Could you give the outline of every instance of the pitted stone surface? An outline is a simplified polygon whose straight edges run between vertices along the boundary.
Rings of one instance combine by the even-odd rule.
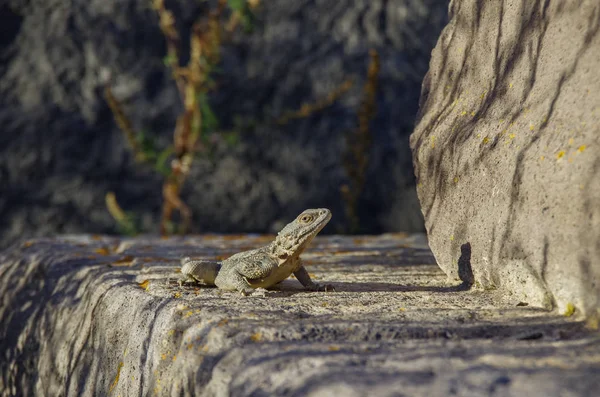
[[[314,280],[335,285],[336,292],[304,292],[297,280],[288,279],[265,297],[249,296],[191,285],[177,286],[179,259],[182,255],[216,260],[269,242],[274,236],[251,235],[241,236],[205,235],[170,239],[151,238],[121,239],[98,236],[72,236],[28,241],[0,255],[0,374],[0,395],[92,396],[96,395],[221,396],[268,395],[301,396],[347,395],[358,396],[506,395],[511,396],[592,395],[600,385],[600,338],[596,332],[587,331],[579,321],[505,298],[499,291],[467,290],[447,279],[435,264],[423,235],[385,235],[374,237],[317,237],[303,257]]]
[[[557,307],[560,313],[575,309],[596,316],[600,307],[600,136],[600,75],[597,71],[600,64],[600,3],[596,0],[567,1],[515,0],[490,1],[456,0],[450,6],[451,20],[444,30],[432,55],[428,76],[424,80],[419,121],[411,138],[419,196],[431,248],[441,268],[451,277],[458,277],[458,258],[468,256],[475,280],[486,288],[497,288],[531,304]]]

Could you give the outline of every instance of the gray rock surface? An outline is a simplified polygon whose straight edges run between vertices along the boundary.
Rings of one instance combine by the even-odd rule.
[[[452,278],[459,278],[459,258],[471,265],[475,281],[487,288],[499,288],[506,294],[531,304],[557,308],[561,312],[576,310],[593,314],[600,306],[600,158],[600,73],[600,2],[593,0],[573,2],[509,0],[493,2],[459,0],[451,3],[451,19],[432,54],[430,69],[424,83],[419,120],[411,140],[418,183],[418,193],[425,219],[430,245],[439,265]]]
[[[264,244],[273,236],[230,236],[208,235],[168,239],[141,238],[122,240],[99,236],[69,236],[28,241],[0,254],[0,396],[95,396],[193,396],[323,396],[334,395],[361,396],[488,396],[592,396],[600,386],[600,338],[597,332],[586,331],[581,322],[508,298],[498,291],[469,290],[450,281],[436,265],[422,235],[393,235],[373,237],[318,237],[304,256],[308,269],[318,281],[334,284],[337,292],[315,293],[303,292],[297,280],[287,280],[265,297],[245,297],[211,288],[176,285],[178,259],[185,254],[212,260]]]
[[[240,129],[241,142],[232,149],[218,147],[214,160],[197,161],[183,195],[194,211],[194,231],[212,232],[275,231],[280,223],[307,207],[324,206],[343,214],[339,186],[347,180],[341,165],[346,133],[356,125],[356,113],[367,68],[369,48],[377,49],[381,58],[380,89],[377,96],[378,113],[372,124],[374,138],[367,184],[360,202],[361,225],[365,231],[421,231],[423,227],[415,191],[408,140],[417,109],[420,86],[433,45],[447,19],[447,0],[360,1],[338,0],[316,1],[279,0],[263,2],[254,33],[237,35],[225,50],[218,92],[211,98],[222,128],[233,128],[236,117],[246,124],[256,120],[260,127]],[[66,3],[60,0],[8,0],[0,5],[0,216],[2,247],[22,236],[62,233],[115,231],[114,223],[104,206],[104,193],[113,190],[124,209],[138,214],[145,231],[158,231],[161,179],[147,169],[133,164],[126,142],[101,94],[105,74],[112,73],[115,92],[136,127],[165,144],[171,140],[175,118],[181,109],[176,88],[163,64],[165,47],[150,0],[78,0]],[[279,127],[266,124],[286,111],[323,98],[350,76],[355,78],[355,86],[339,103],[307,119]],[[206,2],[179,0],[166,2],[174,11],[184,37],[195,17],[203,12]],[[339,215],[333,231],[344,223]]]

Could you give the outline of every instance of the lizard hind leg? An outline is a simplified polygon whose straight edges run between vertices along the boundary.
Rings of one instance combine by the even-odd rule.
[[[181,272],[183,276],[180,282],[180,284],[189,279],[208,285],[213,286],[215,285],[215,280],[221,267],[221,263],[216,261],[200,260],[193,260],[188,257],[181,259]]]

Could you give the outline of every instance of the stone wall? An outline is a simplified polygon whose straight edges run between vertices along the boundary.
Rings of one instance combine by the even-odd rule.
[[[451,20],[443,32],[433,53],[428,74],[424,81],[419,120],[411,140],[420,199],[431,247],[440,266],[450,277],[459,278],[459,263],[470,262],[476,281],[486,288],[498,288],[526,302],[558,308],[561,312],[590,312],[600,304],[600,160],[598,149],[600,142],[600,4],[596,1],[535,1],[525,0],[483,1],[452,1],[450,8]]]
[[[419,91],[433,45],[447,19],[447,0],[361,1],[336,0],[320,1],[281,0],[262,2],[254,32],[237,34],[225,50],[218,91],[211,98],[222,128],[233,128],[236,118],[248,125],[256,121],[260,127],[240,129],[240,142],[232,148],[219,148],[212,159],[198,159],[182,195],[193,209],[195,231],[275,231],[282,222],[307,207],[329,207],[337,213],[335,230],[343,230],[340,186],[347,180],[341,165],[347,131],[354,128],[371,49],[378,50],[381,59],[380,88],[377,95],[378,112],[372,124],[373,140],[366,186],[359,205],[362,229],[371,232],[386,230],[423,230],[416,196],[408,140],[418,106]],[[142,130],[163,144],[170,142],[175,120],[181,109],[178,93],[163,63],[166,48],[150,0],[79,0],[67,3],[57,0],[5,1],[0,7],[0,126],[0,217],[2,246],[22,236],[45,235],[57,232],[115,232],[115,226],[103,203],[106,191],[114,191],[123,209],[137,213],[145,231],[157,231],[161,201],[161,178],[146,168],[134,164],[123,134],[119,131],[102,96],[103,80],[109,72],[114,78],[114,91],[137,130]],[[308,118],[277,127],[268,123],[286,111],[323,98],[347,78],[355,78],[354,88],[336,104]],[[177,18],[184,38],[196,16],[203,14],[206,1],[167,1]]]

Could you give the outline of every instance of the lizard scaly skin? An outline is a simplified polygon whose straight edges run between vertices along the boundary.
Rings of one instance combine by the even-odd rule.
[[[236,254],[221,262],[214,261],[194,260],[187,258],[183,258],[181,272],[186,279],[190,279],[209,285],[214,285],[223,290],[239,291],[244,295],[248,295],[258,288],[268,288],[284,280],[293,274],[307,290],[321,290],[328,291],[333,289],[330,285],[322,286],[314,283],[302,263],[300,256],[314,238],[331,219],[331,212],[327,209],[306,209],[295,220],[285,226],[278,234],[273,242],[266,246]]]

